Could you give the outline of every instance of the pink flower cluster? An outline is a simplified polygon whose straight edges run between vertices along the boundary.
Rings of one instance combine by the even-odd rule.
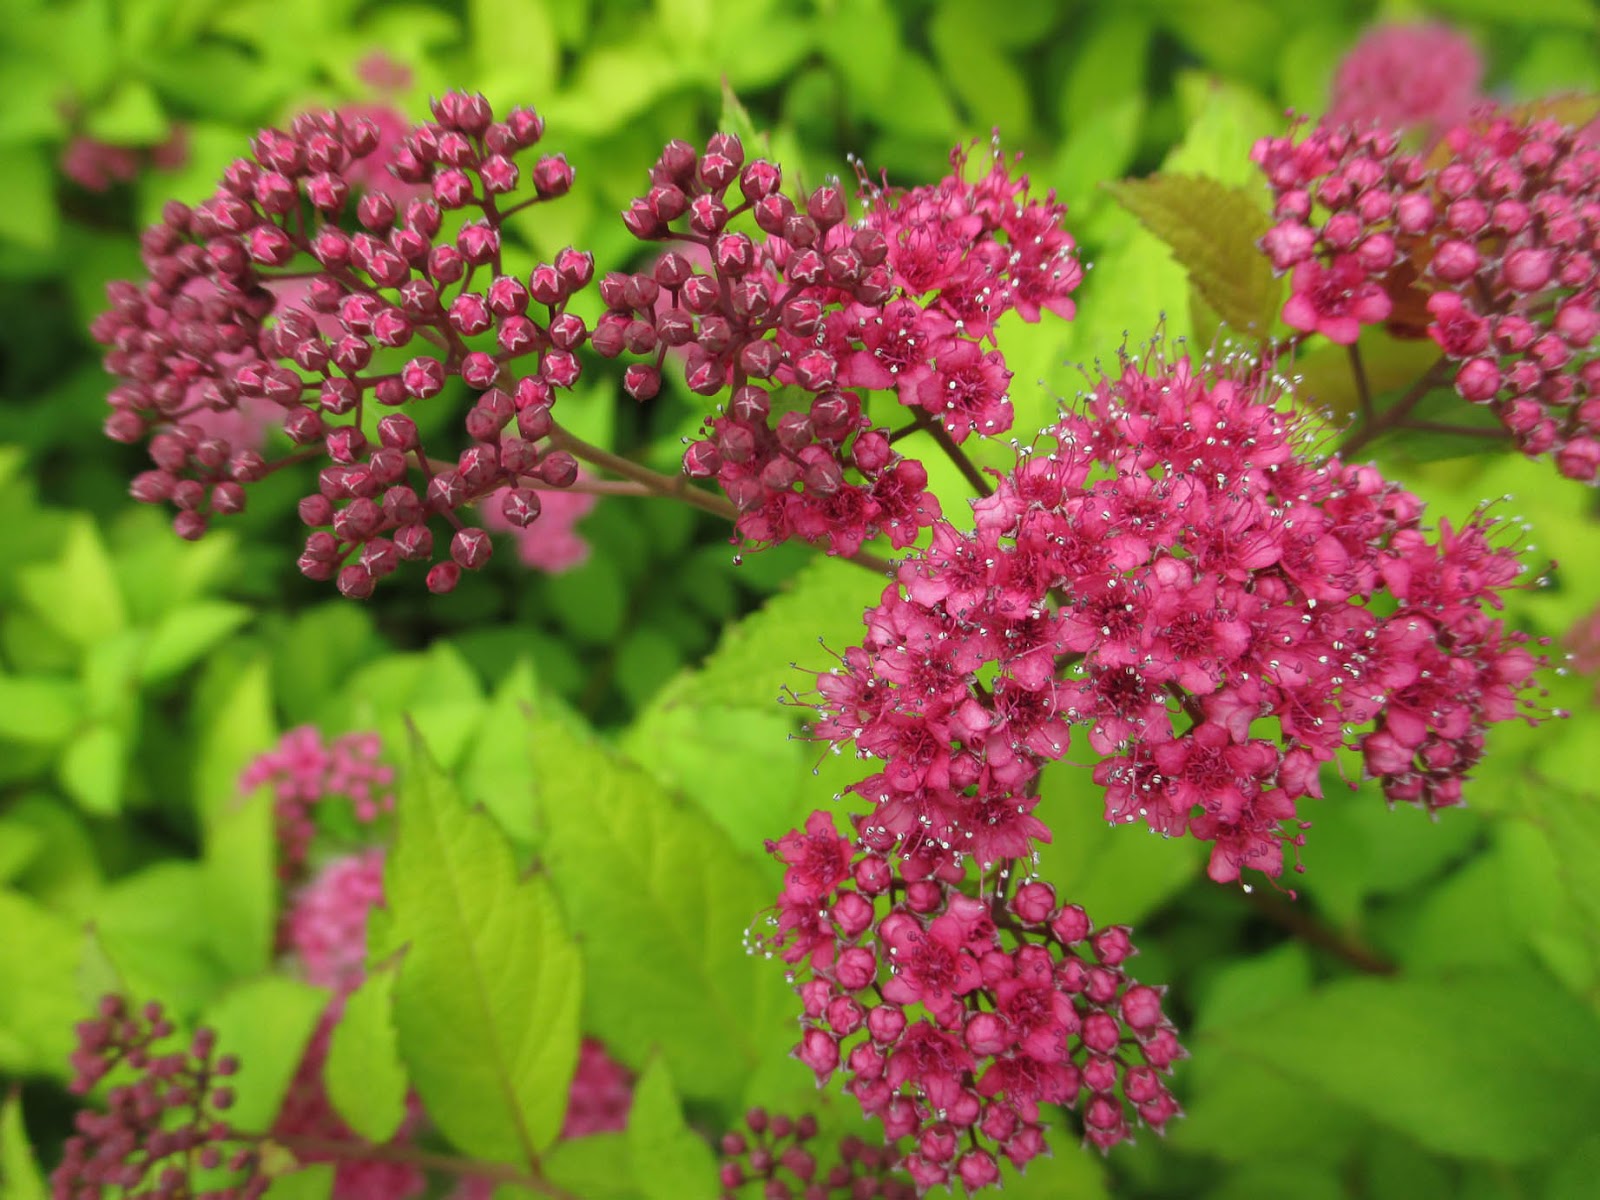
[[[1465,120],[1480,97],[1483,62],[1470,38],[1449,26],[1437,23],[1383,25],[1370,30],[1346,55],[1335,73],[1328,119],[1331,123],[1356,127],[1372,125],[1391,130],[1420,128],[1433,133]]]
[[[1067,752],[1070,725],[1086,725],[1111,822],[1143,821],[1165,835],[1189,834],[1214,844],[1209,873],[1224,882],[1248,868],[1280,874],[1285,840],[1295,842],[1296,800],[1322,794],[1318,770],[1344,746],[1359,751],[1389,798],[1439,807],[1458,803],[1489,723],[1513,717],[1539,660],[1488,614],[1522,570],[1512,550],[1493,544],[1494,521],[1481,510],[1459,528],[1422,529],[1420,501],[1367,467],[1301,458],[1296,424],[1273,406],[1278,393],[1267,371],[1250,363],[1163,361],[1158,347],[1144,367],[1132,362],[1098,384],[1081,414],[1063,417],[975,509],[972,533],[941,523],[928,550],[909,558],[866,621],[867,639],[820,679],[816,737],[854,745],[883,765],[851,788],[874,805],[864,842],[932,863],[973,855],[981,865],[1022,857],[1049,831],[1033,814],[1038,769]]]
[[[95,1200],[114,1193],[132,1200],[201,1195],[220,1200],[255,1200],[266,1192],[271,1180],[263,1171],[258,1145],[234,1131],[223,1116],[233,1105],[233,1091],[226,1081],[239,1069],[233,1056],[217,1056],[214,1031],[202,1027],[185,1044],[158,1002],[135,1009],[117,995],[102,998],[95,1018],[78,1024],[70,1091],[81,1096],[114,1077],[118,1080],[106,1093],[107,1111],[80,1110],[51,1181],[52,1200]],[[225,1181],[212,1177],[204,1194],[193,1190],[195,1168],[210,1172],[228,1170],[233,1178]]]
[[[146,167],[164,171],[179,170],[189,158],[188,134],[182,126],[173,125],[164,141],[151,146],[130,145],[106,142],[83,134],[75,135],[62,150],[60,164],[62,172],[75,183],[89,191],[106,192],[117,183],[132,183]]]
[[[684,465],[691,477],[716,478],[739,511],[738,530],[749,541],[768,544],[795,536],[847,555],[880,531],[905,548],[939,513],[921,465],[901,458],[863,415],[860,390],[893,390],[900,401],[955,442],[1010,429],[1009,373],[999,352],[982,348],[1000,315],[1013,310],[1034,321],[1044,309],[1069,317],[1081,270],[1055,198],[1028,200],[1026,177],[1012,179],[997,154],[987,175],[970,184],[962,176],[966,154],[955,152],[956,172],[936,185],[904,192],[875,191],[863,222],[848,223],[846,196],[832,181],[801,197],[785,193],[779,168],[764,160],[747,161],[739,139],[723,133],[712,138],[703,154],[681,141],[670,142],[651,171],[652,188],[623,214],[630,231],[643,240],[686,244],[699,258],[670,250],[645,274],[612,273],[600,285],[609,311],[595,327],[594,346],[601,354],[640,356],[626,371],[623,387],[640,400],[656,395],[667,353],[681,348],[686,385],[700,395],[730,394],[729,406],[707,421],[706,439],[691,444]],[[792,387],[812,398],[801,405],[774,404],[775,389]]]
[[[489,559],[489,534],[462,521],[460,510],[503,488],[505,519],[522,528],[538,518],[541,490],[569,486],[577,472],[574,458],[547,445],[555,394],[577,381],[587,326],[566,304],[593,276],[593,258],[570,247],[523,278],[501,272],[500,224],[514,210],[566,194],[573,172],[562,155],[543,155],[531,166],[531,196],[515,198],[525,181],[516,156],[540,142],[544,121],[523,107],[496,121],[484,98],[451,92],[433,104],[435,120],[418,125],[392,154],[392,176],[422,193],[401,203],[391,190],[372,188],[366,165],[386,142],[373,120],[330,113],[298,116],[289,131],[267,130],[256,136],[253,155],[230,165],[215,196],[194,209],[173,202],[141,241],[149,280],[110,286],[111,307],[91,328],[115,377],[106,433],[125,443],[148,440],[153,466],[131,485],[137,500],[173,503],[180,535],[199,538],[213,516],[242,510],[246,486],[281,468],[321,459],[316,490],[301,500],[300,516],[311,528],[299,566],[310,578],[333,579],[348,596],[365,596],[403,561],[432,563],[427,584],[441,593]],[[448,460],[429,457],[413,419],[398,410],[376,422],[376,442],[362,428],[371,405],[395,410],[458,389],[457,380],[471,397]],[[273,462],[190,419],[206,409],[227,412],[256,401],[273,405],[285,436],[299,449]],[[436,563],[432,521],[438,516],[451,528],[447,558]],[[291,298],[274,285],[303,280],[304,295]]]
[[[825,1083],[840,1068],[864,1112],[882,1120],[886,1142],[913,1139],[902,1165],[921,1190],[958,1178],[969,1192],[998,1181],[997,1153],[1020,1168],[1044,1150],[1042,1103],[1082,1107],[1086,1139],[1103,1150],[1129,1138],[1139,1120],[1159,1131],[1180,1110],[1160,1077],[1183,1052],[1162,1010],[1160,990],[1135,983],[1122,968],[1135,951],[1123,926],[1095,931],[1081,907],[1057,904],[1054,889],[1042,882],[1024,882],[1009,900],[967,893],[967,868],[950,860],[916,856],[893,863],[864,839],[857,854],[825,813],[815,813],[805,827],[768,846],[787,867],[772,943],[809,978],[799,985],[805,1027],[795,1055]]]
[[[805,1147],[818,1133],[817,1119],[808,1114],[795,1119],[754,1107],[743,1118],[747,1132],[731,1131],[720,1139],[722,1162],[719,1173],[722,1200],[735,1200],[739,1189],[750,1183],[761,1183],[763,1200],[790,1200],[798,1189],[802,1200],[914,1200],[918,1191],[911,1185],[888,1174],[899,1157],[892,1148],[871,1145],[852,1135],[839,1141],[837,1160],[824,1172],[815,1153]]]
[[[315,809],[330,800],[348,800],[355,820],[369,825],[393,809],[394,768],[382,761],[382,744],[376,733],[348,733],[327,742],[317,728],[307,725],[286,732],[274,749],[262,753],[248,764],[239,779],[239,792],[246,796],[262,785],[271,787],[279,847],[279,873],[285,879],[293,878],[303,869],[315,831]]]
[[[1263,138],[1251,151],[1274,190],[1277,222],[1261,242],[1278,271],[1292,270],[1292,293],[1282,313],[1289,325],[1347,345],[1354,342],[1361,326],[1392,321],[1430,336],[1454,367],[1454,389],[1464,400],[1491,408],[1526,455],[1552,455],[1562,474],[1590,482],[1600,476],[1600,284],[1596,258],[1600,237],[1600,148],[1586,132],[1558,120],[1484,112],[1471,123],[1451,128],[1431,158],[1403,149],[1398,133],[1386,128],[1319,127],[1302,137]]]

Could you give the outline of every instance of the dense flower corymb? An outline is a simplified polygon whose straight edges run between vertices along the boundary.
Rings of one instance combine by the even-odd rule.
[[[566,305],[593,277],[592,257],[569,247],[524,277],[502,272],[502,219],[517,208],[566,194],[573,171],[559,154],[518,162],[543,136],[543,120],[530,109],[517,108],[498,121],[482,97],[451,93],[434,103],[435,120],[413,127],[402,143],[367,115],[309,114],[254,139],[252,156],[232,163],[213,197],[193,208],[172,203],[141,240],[148,280],[110,286],[111,307],[91,328],[117,378],[105,431],[117,441],[148,443],[153,466],[132,482],[135,499],[174,505],[179,535],[201,537],[213,518],[242,510],[248,486],[278,469],[319,461],[316,487],[298,507],[309,533],[299,568],[360,598],[405,561],[429,563],[429,588],[445,592],[492,553],[489,534],[461,519],[466,507],[504,489],[501,510],[519,528],[538,519],[540,490],[571,486],[576,460],[548,444],[555,394],[576,382],[588,328]],[[399,409],[460,390],[471,398],[439,458],[424,449],[417,422]],[[272,415],[294,450],[270,462],[257,444],[262,410]],[[395,187],[379,186],[368,167],[384,154]],[[194,418],[251,409],[243,424]],[[447,527],[447,554],[436,563],[435,526]]]
[[[1282,314],[1289,325],[1348,345],[1363,326],[1386,323],[1397,333],[1434,340],[1462,399],[1491,409],[1524,453],[1551,456],[1562,474],[1592,483],[1600,474],[1600,283],[1596,259],[1600,224],[1600,151],[1590,130],[1552,118],[1485,111],[1448,131],[1430,156],[1408,150],[1394,128],[1324,124],[1303,136],[1262,139],[1251,152],[1274,190],[1276,223],[1261,243],[1278,271],[1292,271],[1292,288]]]
[[[1065,755],[1074,725],[1086,731],[1111,822],[1142,822],[1165,835],[1191,834],[1213,844],[1210,875],[1223,882],[1250,868],[1280,874],[1285,841],[1298,844],[1297,801],[1322,794],[1318,771],[1344,746],[1359,752],[1389,798],[1440,807],[1458,803],[1489,724],[1515,716],[1538,660],[1490,614],[1522,570],[1512,550],[1494,543],[1495,520],[1484,510],[1432,534],[1421,525],[1421,502],[1368,467],[1305,456],[1303,431],[1273,404],[1280,393],[1267,370],[1247,361],[1165,360],[1159,352],[1100,381],[1080,412],[1062,418],[975,507],[972,532],[940,523],[927,550],[909,558],[866,620],[866,639],[819,679],[817,737],[854,745],[881,768],[851,788],[875,806],[862,835],[868,846],[937,863],[970,855],[983,865],[1026,856],[1050,831],[1035,814],[1040,766]]]
[[[1105,1150],[1129,1137],[1140,1121],[1159,1131],[1180,1111],[1161,1077],[1183,1053],[1162,1011],[1161,991],[1130,980],[1122,966],[1134,952],[1125,927],[1095,930],[1081,907],[1058,904],[1051,886],[1025,881],[1009,899],[975,889],[966,867],[911,858],[897,863],[861,844],[844,874],[815,867],[850,855],[852,842],[836,834],[824,813],[772,846],[787,868],[770,942],[795,969],[804,1010],[802,1038],[795,1052],[823,1084],[838,1070],[865,1113],[882,1121],[886,1143],[909,1142],[900,1164],[921,1190],[958,1179],[970,1192],[999,1180],[998,1154],[1020,1168],[1045,1150],[1043,1103],[1080,1108],[1087,1141]]]
[[[798,537],[849,555],[879,532],[903,549],[940,513],[921,464],[901,457],[863,415],[865,390],[892,391],[920,423],[955,441],[1002,434],[1011,428],[1010,374],[999,351],[985,346],[999,317],[1013,310],[1032,322],[1045,310],[1069,318],[1082,271],[1055,197],[1029,198],[1026,176],[1014,176],[996,151],[985,175],[969,181],[965,151],[954,152],[952,173],[935,185],[903,191],[871,189],[864,219],[848,222],[846,197],[836,181],[791,197],[778,166],[763,160],[748,161],[737,137],[714,136],[703,153],[683,142],[670,142],[651,171],[651,190],[632,204],[623,219],[637,238],[669,245],[648,273],[607,275],[600,286],[608,311],[597,324],[593,344],[601,354],[634,356],[623,386],[640,400],[655,396],[669,351],[680,351],[686,384],[696,394],[730,396],[684,459],[690,476],[716,479],[737,508],[740,535],[762,544]],[[808,397],[798,407],[785,391]]]

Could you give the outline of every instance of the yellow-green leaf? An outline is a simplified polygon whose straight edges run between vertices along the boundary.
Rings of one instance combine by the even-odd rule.
[[[1225,184],[1203,176],[1158,174],[1145,179],[1120,181],[1106,185],[1118,202],[1168,246],[1176,260],[1188,270],[1191,282],[1228,325],[1238,332],[1258,337],[1267,335],[1277,315],[1283,285],[1256,244],[1271,226],[1268,215],[1246,189]]]

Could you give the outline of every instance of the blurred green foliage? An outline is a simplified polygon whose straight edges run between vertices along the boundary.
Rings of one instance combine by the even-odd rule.
[[[1276,4],[1263,0],[1045,0],[1003,7],[975,0],[440,0],[10,0],[0,32],[0,740],[0,1076],[23,1085],[0,1107],[0,1179],[5,1197],[39,1195],[23,1121],[47,1169],[70,1120],[62,1087],[73,1019],[107,986],[162,997],[185,1022],[216,1022],[251,1065],[254,1117],[268,1119],[309,1031],[320,997],[272,970],[278,896],[267,803],[235,796],[237,771],[285,728],[378,729],[398,755],[414,728],[426,755],[458,779],[403,821],[387,937],[404,941],[409,897],[458,888],[469,913],[515,906],[549,953],[491,962],[570,1034],[582,974],[581,1027],[604,1036],[640,1077],[631,1132],[563,1144],[549,1160],[553,1177],[587,1196],[673,1196],[670,1173],[706,1170],[704,1143],[747,1103],[823,1108],[833,1137],[860,1127],[859,1117],[785,1057],[793,1003],[774,965],[744,956],[738,939],[778,880],[761,846],[854,779],[851,761],[819,758],[778,695],[851,641],[882,581],[795,548],[737,557],[712,519],[630,499],[605,500],[581,527],[593,555],[575,572],[538,577],[506,559],[446,599],[395,586],[359,607],[294,573],[294,487],[264,488],[228,529],[188,546],[125,497],[138,455],[99,436],[105,381],[84,330],[110,279],[138,273],[137,231],[169,197],[198,201],[254,129],[313,106],[382,101],[418,117],[428,96],[455,86],[538,107],[581,181],[570,198],[516,220],[528,259],[572,243],[619,267],[639,252],[617,219],[663,142],[745,122],[794,177],[849,173],[849,154],[901,184],[942,175],[952,146],[999,133],[1069,203],[1090,271],[1074,323],[1001,327],[1023,436],[1079,386],[1078,368],[1165,329],[1207,343],[1238,297],[1190,287],[1184,265],[1100,185],[1161,169],[1266,203],[1246,153],[1292,109],[1319,112],[1333,66],[1368,21],[1433,15],[1461,23],[1483,47],[1493,88],[1513,98],[1600,87],[1600,18],[1590,0]],[[1554,678],[1548,703],[1573,709],[1570,721],[1498,732],[1462,811],[1431,822],[1331,777],[1311,833],[1297,902],[1221,890],[1199,879],[1197,848],[1106,828],[1083,761],[1050,769],[1041,811],[1056,833],[1039,869],[1102,922],[1138,922],[1142,978],[1166,982],[1195,1056],[1176,1077],[1189,1119],[1102,1162],[1076,1153],[1069,1125],[1011,1194],[1569,1199],[1592,1194],[1600,1110],[1600,830],[1594,680]],[[1540,463],[1385,446],[1385,465],[1448,516],[1507,493],[1554,569],[1507,613],[1512,624],[1557,639],[1600,603],[1594,497]],[[443,1107],[461,1084],[429,1029],[462,1020],[427,975],[457,971],[449,955],[397,984],[379,972],[335,1056],[342,1075],[390,1081],[354,1120],[392,1125],[397,1070]],[[597,385],[562,406],[582,434],[668,468],[703,411],[682,389],[642,409]],[[137,151],[138,178],[95,193],[62,174],[63,151],[79,135]],[[462,1108],[439,1124],[458,1146],[494,1154],[508,1122],[530,1119],[542,1144],[557,1125],[546,1101],[501,1113]],[[420,812],[494,869],[476,875],[403,849]],[[1349,412],[1341,360],[1299,363],[1312,403]],[[409,74],[406,83],[374,87],[360,68],[375,53]],[[174,170],[150,159],[178,128],[188,155]],[[296,1178],[296,1195],[327,1195],[325,1173]],[[546,876],[518,885],[515,866],[538,860]],[[475,1046],[476,1070],[496,1072],[492,1046]],[[563,981],[548,963],[583,960]]]

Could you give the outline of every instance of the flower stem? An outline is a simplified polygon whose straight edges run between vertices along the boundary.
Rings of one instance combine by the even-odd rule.
[[[924,412],[918,419],[980,497],[987,497],[992,493],[993,487],[981,471],[955,442],[947,428],[935,418]]]
[[[1359,940],[1324,925],[1301,908],[1273,894],[1254,889],[1243,894],[1250,905],[1264,917],[1283,928],[1296,938],[1310,945],[1327,951],[1364,973],[1390,976],[1399,970],[1396,963]]]
[[[462,1158],[404,1145],[373,1145],[363,1142],[288,1135],[260,1139],[282,1146],[303,1160],[310,1157],[356,1162],[379,1161],[400,1164],[462,1176],[480,1176],[498,1183],[515,1184],[556,1200],[581,1200],[575,1194],[546,1179],[543,1175],[510,1165]]]
[[[727,499],[692,486],[687,476],[669,476],[582,440],[560,425],[555,425],[550,434],[551,445],[567,451],[580,460],[639,484],[653,494],[680,500],[731,522],[737,520],[738,510]]]
[[[1381,435],[1406,425],[1407,417],[1434,387],[1443,382],[1449,360],[1442,355],[1412,386],[1396,403],[1382,413],[1371,417],[1364,414],[1363,420],[1337,448],[1337,454],[1342,458],[1347,458]],[[1358,386],[1365,387],[1364,373],[1358,377]],[[1359,367],[1359,358],[1352,357],[1353,368]]]
[[[1364,425],[1370,425],[1374,419],[1372,396],[1368,379],[1360,354],[1358,345],[1352,343],[1347,348],[1352,373],[1357,391],[1362,421]]]
[[[620,475],[638,485],[643,490],[627,493],[657,495],[679,500],[733,523],[737,521],[740,513],[728,499],[693,486],[685,475],[669,476],[584,441],[557,424],[549,434],[552,445],[595,467]],[[859,551],[846,559],[878,574],[890,574],[894,566],[887,560],[865,551]]]

